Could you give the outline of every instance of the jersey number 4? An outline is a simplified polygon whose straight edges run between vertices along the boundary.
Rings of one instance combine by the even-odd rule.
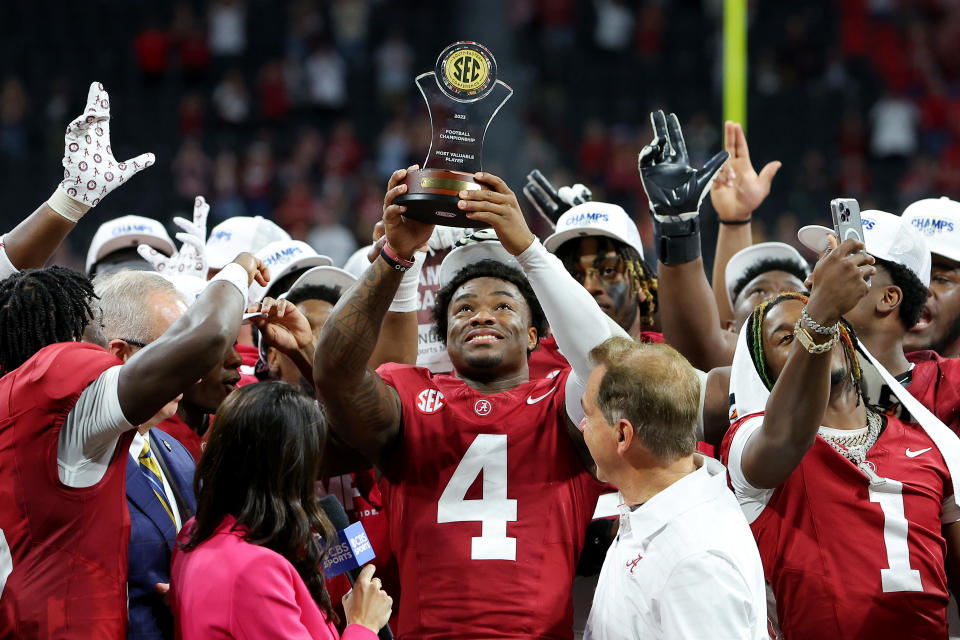
[[[910,566],[908,535],[908,522],[905,516],[902,483],[887,478],[884,484],[878,486],[870,485],[869,496],[871,502],[878,503],[884,516],[884,541],[889,569],[881,569],[881,582],[883,592],[923,591],[920,572]]]
[[[465,522],[481,521],[481,536],[471,538],[471,560],[516,560],[516,538],[506,536],[507,522],[517,521],[517,500],[507,498],[507,434],[479,434],[470,445],[445,488],[438,502],[438,523]],[[482,499],[466,499],[465,495],[482,471]]]

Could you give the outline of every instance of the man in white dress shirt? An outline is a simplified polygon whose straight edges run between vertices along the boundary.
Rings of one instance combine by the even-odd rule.
[[[699,381],[692,366],[674,349],[664,344],[645,344],[613,337],[594,349],[590,356],[596,366],[588,382],[582,401],[585,414],[581,426],[600,479],[618,487],[621,497],[619,534],[606,555],[584,637],[588,639],[646,638],[767,638],[765,587],[760,557],[752,534],[734,495],[727,489],[725,468],[716,460],[697,454],[695,432],[699,401]]]

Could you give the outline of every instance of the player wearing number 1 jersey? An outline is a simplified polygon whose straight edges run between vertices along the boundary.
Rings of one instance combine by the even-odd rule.
[[[881,416],[863,403],[859,366],[853,347],[852,331],[837,323],[870,290],[864,278],[874,274],[871,257],[861,253],[862,244],[847,240],[819,261],[812,275],[812,295],[784,294],[758,306],[740,334],[730,380],[740,418],[725,435],[722,449],[732,485],[756,537],[767,577],[777,602],[777,620],[785,638],[946,638],[947,576],[958,577],[956,558],[960,548],[960,510],[955,500],[953,474],[957,472],[957,447],[940,449],[925,428]]]
[[[572,638],[571,588],[577,557],[600,488],[591,475],[592,464],[576,425],[582,417],[579,400],[590,372],[589,349],[613,335],[624,335],[528,230],[513,193],[499,178],[485,173],[476,177],[491,189],[461,193],[461,206],[473,220],[489,223],[523,272],[500,261],[482,260],[455,272],[451,266],[458,252],[483,252],[488,242],[455,249],[445,260],[436,314],[456,375],[437,375],[413,366],[385,365],[376,372],[364,369],[409,255],[430,236],[430,227],[402,217],[403,208],[391,203],[402,191],[403,170],[393,175],[384,205],[387,246],[354,289],[342,299],[324,327],[316,351],[314,375],[332,427],[357,450],[369,457],[383,473],[384,500],[403,583],[399,638]],[[551,379],[529,380],[527,361],[548,321],[572,368]]]

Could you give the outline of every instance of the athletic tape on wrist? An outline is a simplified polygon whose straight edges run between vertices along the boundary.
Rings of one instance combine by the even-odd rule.
[[[420,275],[426,254],[418,252],[414,257],[413,266],[404,271],[400,284],[388,310],[392,312],[404,313],[409,312],[414,312],[419,310],[419,287]]]
[[[666,265],[682,264],[695,260],[701,256],[700,219],[698,215],[687,220],[670,220],[663,222],[654,218],[655,244],[659,261]]]
[[[207,285],[207,287],[218,281],[224,281],[233,284],[243,296],[245,302],[247,299],[249,288],[249,275],[246,269],[236,263],[229,263],[214,276]]]
[[[88,205],[81,204],[71,197],[58,187],[48,199],[47,204],[51,209],[64,218],[75,223],[79,221],[92,207]]]

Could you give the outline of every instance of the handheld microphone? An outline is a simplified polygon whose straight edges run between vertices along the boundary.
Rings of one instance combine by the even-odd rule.
[[[340,574],[345,574],[352,588],[362,566],[376,557],[362,524],[358,522],[351,524],[343,506],[335,495],[327,495],[319,500],[320,505],[337,532],[337,541],[325,554],[322,562],[324,575],[329,579]],[[380,640],[392,640],[394,636],[388,624],[377,633]]]
[[[350,524],[343,506],[335,496],[329,495],[321,499],[321,507],[327,515],[337,532],[337,541],[325,554],[323,560],[323,572],[328,579],[338,575],[346,573],[352,587],[362,566],[376,557],[361,523]]]

